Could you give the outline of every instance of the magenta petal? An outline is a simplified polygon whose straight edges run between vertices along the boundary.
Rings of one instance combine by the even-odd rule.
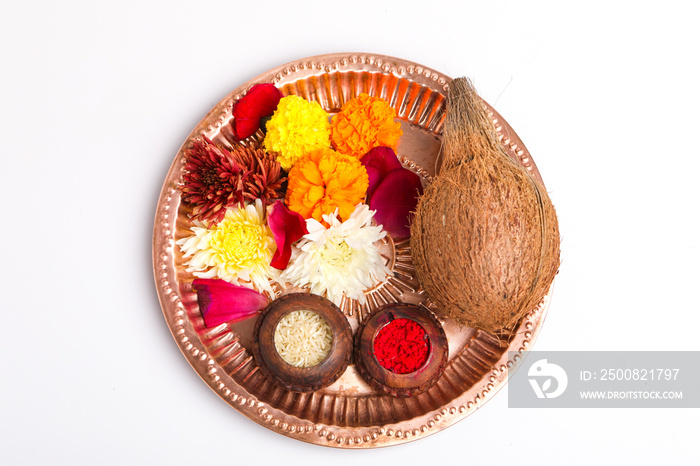
[[[410,229],[413,213],[416,209],[418,198],[423,192],[421,181],[419,176],[410,170],[402,168],[393,170],[386,175],[375,191],[369,204],[370,208],[376,211],[374,218],[378,224],[382,224],[384,229],[394,237],[410,237]]]
[[[277,250],[273,256],[271,266],[277,269],[282,270],[286,268],[291,256],[291,248],[292,244],[308,233],[305,220],[299,213],[289,210],[282,201],[275,201],[268,216],[268,225],[272,231]]]
[[[398,168],[403,168],[395,153],[391,148],[379,146],[372,149],[362,157],[361,162],[365,167],[367,171],[369,179],[369,185],[366,198],[369,200],[377,187],[388,173]]]
[[[235,285],[219,279],[195,279],[192,284],[193,288],[197,293],[198,302],[206,327],[213,327],[222,323],[241,320],[254,316],[260,310],[267,306],[268,302],[266,297],[253,289]]]

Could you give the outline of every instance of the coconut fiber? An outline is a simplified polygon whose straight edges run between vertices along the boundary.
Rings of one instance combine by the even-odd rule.
[[[437,306],[437,313],[450,317],[462,324],[492,332],[513,328],[525,313],[536,308],[548,291],[559,266],[560,242],[556,213],[543,185],[522,166],[510,157],[501,143],[483,102],[468,79],[458,77],[449,86],[442,144],[442,167],[420,200],[411,228],[411,251],[418,278],[429,297]]]

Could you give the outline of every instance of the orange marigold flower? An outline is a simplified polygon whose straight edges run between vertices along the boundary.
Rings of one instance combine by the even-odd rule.
[[[368,185],[368,177],[366,169],[357,158],[342,154],[328,148],[324,148],[311,152],[300,159],[293,167],[289,173],[286,201],[290,209],[302,215],[305,219],[313,218],[323,223],[322,215],[334,213],[338,208],[338,215],[342,222],[351,215],[356,205],[364,201]]]
[[[385,100],[363,93],[345,104],[339,113],[332,118],[331,127],[331,139],[335,149],[341,153],[360,158],[373,148],[379,146],[386,146],[396,150],[398,141],[402,133],[399,123],[394,121],[397,115],[395,110]]]

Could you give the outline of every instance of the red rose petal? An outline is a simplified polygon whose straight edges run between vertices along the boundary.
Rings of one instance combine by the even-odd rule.
[[[374,218],[378,224],[382,224],[384,229],[394,237],[410,237],[410,227],[413,213],[417,207],[418,198],[423,192],[421,181],[419,176],[407,169],[401,168],[390,171],[376,188],[369,203],[370,208],[376,211]]]
[[[388,173],[393,170],[399,168],[403,168],[395,153],[391,148],[379,146],[372,149],[362,157],[361,162],[365,167],[367,171],[369,179],[369,186],[367,192],[366,199],[371,199],[372,195],[377,187]]]
[[[255,133],[260,127],[260,119],[273,114],[279,102],[282,97],[282,93],[274,85],[267,83],[253,85],[245,96],[235,103],[232,110],[234,118],[232,122],[232,127],[235,137],[240,140],[248,137]]]
[[[234,136],[237,140],[241,140],[246,138],[256,133],[260,127],[260,119],[254,116],[250,118],[241,118],[235,119],[232,123],[233,128]]]
[[[268,225],[272,231],[274,240],[277,246],[277,250],[273,256],[271,266],[277,269],[282,270],[286,268],[291,256],[291,248],[292,244],[308,233],[305,220],[299,213],[289,210],[282,201],[276,201],[268,215]]]
[[[192,284],[193,288],[196,292],[201,313],[206,327],[213,327],[222,323],[239,321],[256,315],[258,311],[267,306],[268,300],[265,296],[254,290],[246,287],[238,286],[219,279],[195,279]]]

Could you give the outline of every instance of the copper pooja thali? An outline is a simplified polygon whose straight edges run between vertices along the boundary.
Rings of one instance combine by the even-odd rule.
[[[370,448],[401,444],[428,436],[449,427],[478,409],[506,384],[509,369],[516,365],[535,339],[544,319],[549,302],[549,293],[542,304],[525,315],[513,334],[492,335],[483,331],[460,326],[449,319],[440,321],[448,340],[448,358],[443,374],[431,388],[418,395],[402,398],[379,394],[362,379],[352,363],[333,384],[313,392],[295,392],[286,390],[270,381],[256,363],[253,348],[255,318],[211,328],[205,328],[191,284],[194,276],[186,272],[182,255],[175,242],[187,235],[190,221],[181,203],[179,185],[182,180],[186,150],[194,139],[204,136],[229,149],[236,145],[229,124],[232,118],[232,105],[256,83],[273,83],[285,95],[294,94],[318,102],[331,115],[337,113],[344,103],[362,92],[382,98],[395,108],[403,131],[397,153],[404,166],[418,173],[424,185],[429,184],[437,169],[447,88],[451,78],[419,64],[383,55],[354,53],[324,55],[295,61],[268,71],[237,88],[214,107],[192,131],[175,158],[166,177],[157,206],[153,242],[153,265],[157,290],[166,321],[179,347],[196,372],[223,400],[254,421],[282,435],[318,445],[343,448]],[[367,303],[359,306],[356,301],[343,301],[340,307],[354,331],[380,307],[395,302],[431,306],[415,277],[408,240],[395,241],[387,236],[380,248],[394,275],[366,292]],[[541,181],[540,175],[529,153],[515,133],[500,115],[489,107],[504,145],[510,155]],[[242,143],[252,145],[260,143],[261,131]],[[281,294],[302,291],[298,289],[284,289]],[[509,360],[509,352],[518,353]]]

